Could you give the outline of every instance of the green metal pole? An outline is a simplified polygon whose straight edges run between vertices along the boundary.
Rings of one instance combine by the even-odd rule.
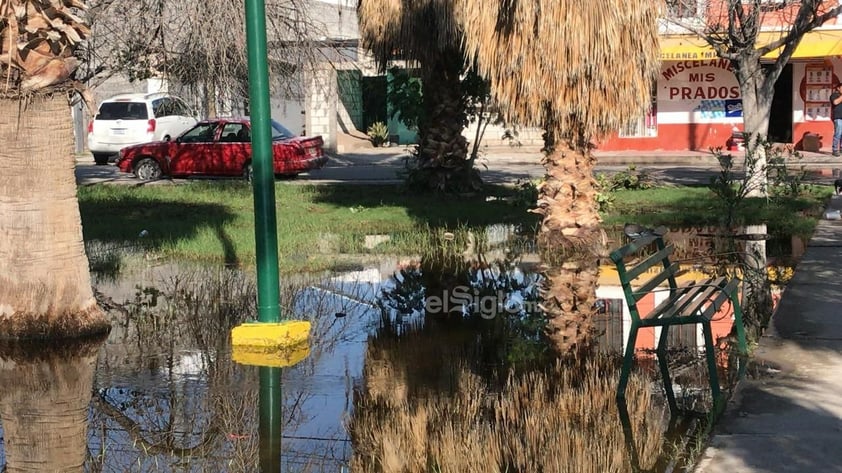
[[[271,137],[270,110],[265,8],[265,0],[245,0],[249,78],[253,179],[258,297],[258,322],[277,323],[280,319],[278,253],[273,164]]]
[[[278,473],[281,469],[282,408],[281,397],[282,399],[281,368],[259,367],[260,386],[259,395],[259,465],[261,473]]]

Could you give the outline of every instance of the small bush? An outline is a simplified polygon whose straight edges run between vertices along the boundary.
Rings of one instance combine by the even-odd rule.
[[[605,212],[612,208],[614,201],[614,197],[612,193],[615,190],[611,179],[605,173],[598,173],[595,177],[597,190],[596,199],[599,212]]]
[[[375,147],[380,146],[387,142],[389,137],[389,130],[386,124],[378,121],[369,126],[367,132],[367,136],[371,139],[372,143]]]
[[[636,169],[635,165],[630,165],[625,171],[621,171],[613,175],[610,180],[610,191],[621,189],[634,190],[644,190],[654,187],[651,179],[647,172]]]

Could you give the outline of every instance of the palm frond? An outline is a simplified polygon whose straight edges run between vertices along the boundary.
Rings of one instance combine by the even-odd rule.
[[[79,64],[74,55],[75,50],[90,33],[88,26],[76,13],[85,9],[85,4],[79,0],[0,0],[0,89],[4,95],[25,92],[32,92],[65,82],[73,73]]]
[[[536,0],[525,2],[496,1],[492,8],[483,0],[461,0],[459,14],[464,30],[466,52],[469,58],[476,58],[480,73],[490,79],[494,96],[509,119],[526,126],[543,126],[551,122],[560,137],[582,136],[589,138],[601,136],[643,113],[649,105],[652,82],[660,67],[657,25],[661,2],[656,0],[630,0],[619,3],[583,2],[568,0]]]

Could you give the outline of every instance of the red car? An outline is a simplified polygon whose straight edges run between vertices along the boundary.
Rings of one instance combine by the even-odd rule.
[[[122,172],[132,173],[141,180],[153,180],[165,176],[183,177],[196,175],[209,176],[242,176],[250,180],[252,172],[250,123],[248,118],[221,118],[201,121],[172,141],[162,141],[134,145],[121,149],[116,164]],[[300,173],[320,168],[326,163],[327,157],[323,151],[323,140],[321,136],[309,137],[296,136],[281,124],[271,121],[274,170],[275,176],[294,176]]]

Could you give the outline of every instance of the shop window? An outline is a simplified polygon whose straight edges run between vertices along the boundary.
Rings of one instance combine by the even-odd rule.
[[[657,92],[654,83],[650,96],[650,106],[647,112],[643,115],[633,120],[626,125],[620,128],[619,133],[619,137],[657,137],[658,133],[657,126]]]

